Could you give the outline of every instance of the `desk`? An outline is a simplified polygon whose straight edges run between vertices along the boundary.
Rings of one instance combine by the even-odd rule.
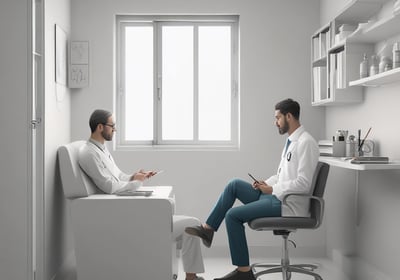
[[[147,280],[176,279],[177,273],[177,259],[176,244],[172,240],[172,234],[174,207],[174,196],[171,186],[153,187],[153,195],[148,197],[128,196],[120,196],[104,194],[99,194],[70,200],[77,266],[77,280],[103,280],[107,279],[129,280],[134,279]]]
[[[349,169],[361,171],[368,170],[383,170],[400,169],[400,160],[393,161],[389,161],[389,163],[377,164],[354,164],[349,161],[351,160],[346,160],[346,158],[330,157],[321,156],[319,159],[322,162],[324,162],[336,167],[344,168]]]
[[[345,158],[331,157],[326,157],[322,156],[318,159],[322,162],[324,162],[336,167],[354,170],[356,171],[355,184],[355,205],[356,223],[358,227],[360,220],[359,197],[359,181],[360,171],[383,170],[396,170],[400,169],[400,160],[389,161],[389,163],[375,164],[354,164]]]

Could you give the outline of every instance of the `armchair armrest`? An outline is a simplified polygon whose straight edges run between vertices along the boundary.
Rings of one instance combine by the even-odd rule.
[[[139,279],[171,279],[173,274],[172,262],[174,247],[177,248],[172,239],[173,221],[173,204],[170,197],[136,197],[109,195],[93,195],[88,197],[70,200],[71,213],[77,262],[77,270],[80,279],[130,279],[127,277],[133,275]],[[154,264],[159,268],[156,270],[150,268]]]

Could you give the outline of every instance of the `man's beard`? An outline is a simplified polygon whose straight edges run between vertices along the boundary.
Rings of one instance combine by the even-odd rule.
[[[285,119],[284,125],[282,127],[278,127],[279,133],[282,135],[287,133],[289,129],[289,126],[287,121]]]
[[[105,140],[107,141],[111,141],[113,137],[113,136],[112,132],[111,134],[107,134],[103,131],[102,130],[102,135]]]

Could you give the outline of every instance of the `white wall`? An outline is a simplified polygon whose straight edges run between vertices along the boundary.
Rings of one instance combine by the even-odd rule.
[[[397,279],[400,274],[400,268],[397,263],[400,258],[400,245],[395,239],[400,234],[400,223],[397,215],[400,211],[400,202],[399,188],[400,171],[376,172],[361,172],[360,179],[360,201],[362,209],[362,218],[360,227],[355,228],[354,223],[349,217],[353,216],[354,190],[354,172],[347,171],[339,169],[335,169],[328,185],[328,190],[331,194],[327,209],[328,222],[327,235],[328,252],[331,253],[336,250],[346,253],[345,247],[352,242],[357,261],[361,263],[358,277],[364,279]],[[398,104],[400,104],[400,80],[399,82],[378,88],[366,88],[363,103],[351,106],[329,107],[326,111],[326,138],[332,136],[336,129],[347,129],[354,133],[361,127],[364,135],[368,128],[373,127],[369,137],[377,142],[380,154],[395,159],[400,159],[400,151],[398,144],[400,140],[400,132],[398,126]],[[321,25],[332,19],[350,1],[324,0],[321,3]],[[349,215],[342,215],[345,210]],[[369,273],[366,277],[365,273]]]
[[[0,112],[2,135],[0,149],[0,233],[0,270],[2,279],[15,280],[26,279],[27,275],[28,233],[27,235],[28,223],[27,197],[28,191],[28,138],[30,130],[28,119],[28,86],[29,82],[28,59],[28,11],[27,0],[5,0],[0,2],[0,36],[1,40],[0,57]],[[9,29],[12,23],[13,28]]]
[[[57,150],[59,146],[70,142],[71,135],[70,131],[71,127],[70,123],[71,111],[70,98],[70,90],[63,85],[55,84],[55,23],[64,30],[69,39],[70,33],[70,0],[53,0],[51,1],[45,1],[45,97],[44,120],[45,137],[44,152],[45,167],[44,190],[44,261],[45,265],[44,278],[49,280],[62,273],[64,264],[73,251],[72,236],[69,225],[69,216],[62,189],[58,167],[57,154]]]
[[[100,1],[96,0],[72,0],[72,40],[88,40],[90,44],[90,87],[72,91],[72,140],[85,139],[89,137],[88,117],[95,108],[113,109],[114,87],[114,16],[119,13],[191,13],[207,13],[240,14],[240,38],[241,103],[240,107],[241,119],[241,147],[239,151],[192,152],[188,151],[156,151],[114,152],[114,157],[122,169],[130,173],[142,167],[150,169],[163,169],[167,171],[154,179],[149,183],[173,185],[176,193],[177,212],[205,219],[221,191],[230,178],[238,176],[248,180],[247,171],[261,177],[270,175],[276,171],[280,153],[284,142],[284,137],[280,136],[274,126],[274,106],[276,102],[288,97],[298,100],[302,106],[302,121],[306,128],[319,140],[324,134],[324,109],[310,107],[310,37],[319,24],[319,1],[303,0],[299,1],[281,0],[266,1],[260,0],[249,1],[241,0],[198,1],[178,0],[167,1],[157,0],[148,1],[130,0]],[[310,254],[324,254],[325,242],[324,229],[311,232],[299,232],[296,236],[299,246],[308,246]],[[248,242],[251,246],[264,245],[279,247],[281,241],[268,233],[249,232]],[[223,224],[214,244],[218,247],[222,247],[226,255],[227,238]]]
[[[337,14],[343,10],[345,6],[351,2],[353,0],[320,0],[320,7],[321,5],[320,13],[321,25],[323,25],[327,23],[333,19]]]

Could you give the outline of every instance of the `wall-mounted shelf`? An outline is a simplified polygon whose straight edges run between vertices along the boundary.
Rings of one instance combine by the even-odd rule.
[[[327,65],[327,57],[325,56],[321,58],[313,61],[313,67],[322,67]]]
[[[325,106],[349,104],[358,102],[362,102],[363,96],[362,94],[363,86],[379,86],[400,81],[400,69],[398,68],[381,73],[367,78],[359,79],[360,63],[363,59],[364,53],[369,57],[376,52],[376,47],[381,43],[400,35],[400,13],[394,13],[393,0],[352,0],[331,22],[318,30],[312,37],[312,51],[314,59],[311,64],[313,73],[312,80],[312,106]],[[316,41],[322,37],[331,40],[326,42],[326,59],[319,59]],[[351,34],[347,33],[355,29]],[[325,37],[323,32],[327,32]]]
[[[396,68],[385,72],[374,75],[374,76],[369,77],[349,82],[350,86],[380,86],[400,81],[400,68]]]
[[[344,23],[353,23],[366,22],[379,11],[384,3],[389,0],[374,0],[370,1],[356,0],[352,0],[337,16],[334,20]]]
[[[347,38],[347,42],[352,43],[376,43],[392,37],[400,33],[400,14],[396,15],[392,14],[387,17],[381,19],[375,22],[370,24],[366,24],[365,26],[358,29]]]

